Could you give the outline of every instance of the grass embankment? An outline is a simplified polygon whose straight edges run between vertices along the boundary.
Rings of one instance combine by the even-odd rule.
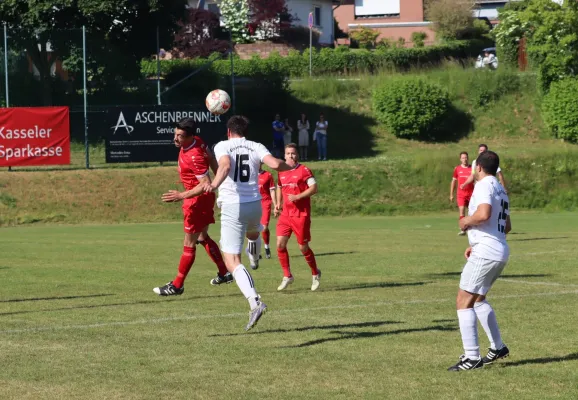
[[[87,222],[142,222],[180,220],[180,206],[161,203],[160,196],[164,191],[179,188],[176,168],[172,166],[137,169],[114,169],[4,173],[0,175],[0,226],[40,222],[82,223]],[[366,159],[307,163],[317,175],[321,191],[313,201],[314,215],[389,215],[452,210],[455,206],[449,202],[449,184],[456,156],[446,148],[434,153],[417,152],[413,154],[386,155]],[[504,174],[509,183],[511,202],[515,208],[542,209],[553,211],[575,208],[578,203],[577,173],[578,169],[578,150],[568,149],[563,152],[548,152],[540,156],[533,154],[505,153]]]
[[[356,80],[319,79],[292,82],[292,95],[283,114],[297,116],[300,111],[306,111],[314,122],[318,111],[324,111],[330,123],[329,136],[329,156],[342,158],[322,163],[308,163],[318,177],[321,190],[314,202],[315,215],[384,214],[400,214],[454,209],[448,199],[452,169],[457,164],[460,151],[469,151],[474,158],[479,143],[484,142],[500,154],[514,207],[549,210],[575,209],[578,205],[578,147],[549,138],[540,116],[538,95],[532,74],[519,75],[506,72],[490,73],[451,67],[443,69],[415,73],[446,87],[454,104],[468,124],[456,123],[456,137],[443,143],[430,143],[398,139],[381,128],[371,114],[371,91],[375,86],[397,78],[395,74],[360,77]],[[0,173],[0,225],[45,221],[73,223],[84,222],[131,222],[179,220],[180,214],[178,206],[160,204],[160,193],[177,186],[178,177],[174,165],[165,167],[133,168],[145,165],[113,165],[98,170],[50,171]],[[256,139],[269,143],[270,130],[267,116],[254,117]],[[104,167],[104,153],[102,145],[92,148],[91,165]],[[72,153],[73,167],[82,168],[84,161],[81,145],[75,144]]]

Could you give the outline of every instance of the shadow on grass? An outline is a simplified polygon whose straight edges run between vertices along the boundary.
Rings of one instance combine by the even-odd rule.
[[[457,142],[466,137],[474,130],[474,119],[470,114],[459,109],[452,105],[451,105],[447,116],[438,129],[434,133],[434,137],[425,139],[438,143],[451,142]]]
[[[393,324],[401,324],[401,321],[371,321],[369,322],[365,322],[346,324],[342,324],[310,326],[287,329],[274,329],[259,331],[255,331],[247,333],[216,334],[208,335],[210,337],[219,337],[242,336],[250,334],[258,334],[279,333],[300,332],[314,330],[331,330],[351,328],[359,328],[376,327]]]
[[[529,359],[511,362],[502,363],[501,365],[504,367],[509,367],[526,365],[531,364],[546,364],[558,362],[570,361],[574,361],[578,360],[578,353],[572,353],[565,356],[559,357],[551,357],[543,358]]]
[[[450,277],[459,276],[461,275],[461,271],[457,272],[447,272],[441,273],[427,274],[426,276],[434,278],[439,277]]]
[[[341,255],[356,254],[360,252],[356,251],[348,251],[346,252],[333,252],[319,253],[315,253],[315,257],[321,257],[337,255]],[[298,254],[296,255],[292,255],[291,258],[297,258],[302,257],[304,256]]]
[[[458,329],[457,327],[451,327],[447,326],[435,325],[435,326],[420,328],[403,329],[383,332],[346,332],[337,330],[335,331],[331,331],[331,334],[339,336],[318,339],[291,346],[282,346],[279,348],[300,348],[312,346],[334,341],[358,339],[373,338],[385,336],[419,332],[444,331],[454,331]]]
[[[96,294],[92,295],[68,296],[43,297],[41,298],[30,298],[14,299],[0,300],[0,303],[29,302],[36,301],[66,300],[75,299],[93,298],[100,297],[114,296],[114,294]]]
[[[405,283],[389,282],[375,282],[377,283],[357,284],[346,286],[323,289],[325,291],[341,291],[362,289],[385,288],[401,287],[412,286],[421,286],[427,284],[431,282],[409,282]]]
[[[521,274],[511,275],[503,274],[505,275],[500,275],[500,278],[523,278],[542,277],[547,277],[554,276],[551,274]]]
[[[0,266],[0,270],[3,270],[8,269],[11,267]]]
[[[198,296],[176,299],[162,299],[148,300],[128,302],[92,305],[82,305],[76,306],[46,309],[19,311],[8,312],[0,313],[0,317],[3,316],[27,314],[35,313],[64,311],[82,309],[91,309],[113,307],[117,307],[139,305],[153,304],[163,302],[178,302],[195,301],[199,299],[233,297],[239,297],[239,293],[232,293],[230,294],[202,296]],[[82,298],[82,296],[78,297],[69,297],[72,298]],[[93,296],[85,296],[88,297],[95,297]]]
[[[546,237],[532,238],[512,239],[508,240],[508,242],[512,242],[516,241],[520,242],[525,241],[533,241],[548,240],[565,239],[570,238],[566,236],[564,237]]]

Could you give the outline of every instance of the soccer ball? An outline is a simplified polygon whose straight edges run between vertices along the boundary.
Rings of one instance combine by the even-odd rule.
[[[231,105],[231,100],[229,94],[223,90],[217,89],[212,91],[207,95],[205,103],[207,108],[212,114],[221,115],[225,113],[230,109]]]

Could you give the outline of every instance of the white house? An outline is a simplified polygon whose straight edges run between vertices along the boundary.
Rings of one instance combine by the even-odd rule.
[[[308,21],[309,13],[313,13],[314,28],[320,32],[319,42],[322,44],[332,44],[334,40],[334,29],[333,8],[334,4],[339,4],[339,1],[331,0],[286,0],[287,6],[291,15],[297,18],[293,25],[308,27]],[[189,7],[196,8],[201,7],[218,14],[219,10],[218,6],[219,0],[189,0]]]

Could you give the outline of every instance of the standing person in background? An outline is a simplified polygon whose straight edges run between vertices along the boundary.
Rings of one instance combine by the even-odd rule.
[[[474,175],[476,166],[476,159],[472,163],[472,171],[470,176],[464,183],[459,186],[459,188],[463,189],[470,184],[475,183]],[[500,167],[498,167],[496,176],[500,183],[507,192],[506,184]],[[478,155],[484,152],[489,150],[487,144],[480,144],[478,148]]]
[[[289,144],[285,149],[285,163],[293,169],[278,174],[277,203],[275,210],[275,216],[280,216],[277,225],[277,251],[284,277],[277,291],[285,290],[294,280],[290,268],[289,255],[287,249],[287,244],[291,234],[295,233],[300,250],[312,272],[312,282],[311,291],[318,290],[320,284],[321,272],[317,267],[315,256],[309,245],[311,238],[310,228],[311,224],[311,196],[315,195],[318,189],[316,181],[311,170],[299,163],[297,144]]]
[[[309,134],[310,124],[305,113],[301,113],[301,119],[297,121],[298,136],[298,140],[300,160],[307,161],[308,157],[309,138]]]
[[[474,186],[473,183],[465,186],[462,189],[462,184],[470,177],[472,168],[469,164],[468,152],[460,152],[460,164],[454,170],[450,188],[450,202],[453,202],[454,198],[454,192],[457,182],[457,203],[459,210],[459,218],[460,220],[465,217],[473,191]],[[462,230],[461,230],[458,235],[463,236],[467,233]]]
[[[285,128],[284,135],[284,139],[283,137],[284,143],[284,147],[291,143],[292,143],[292,135],[293,129],[290,125],[289,123],[289,119],[286,118],[284,122],[284,130]]]
[[[319,119],[319,120],[316,124],[315,138],[317,142],[318,154],[318,160],[327,160],[327,139],[328,121],[326,121],[323,113],[321,113]]]
[[[283,159],[284,143],[284,137],[285,129],[284,124],[281,120],[280,114],[277,113],[274,120],[272,124],[273,134],[273,155],[278,158]]]

